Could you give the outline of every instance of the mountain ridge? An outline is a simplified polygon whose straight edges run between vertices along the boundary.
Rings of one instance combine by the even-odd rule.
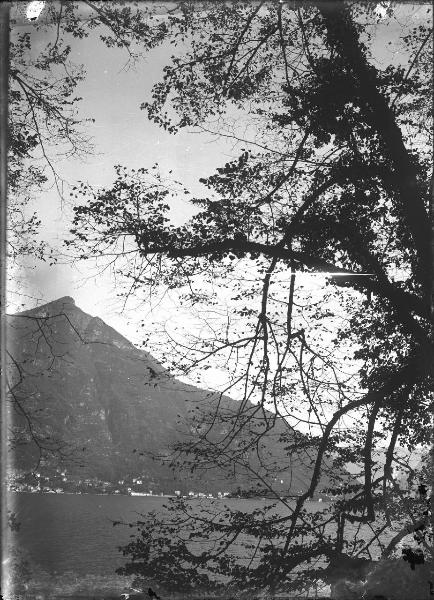
[[[10,316],[8,326],[11,352],[21,369],[21,380],[17,389],[21,403],[31,415],[37,415],[41,435],[74,446],[76,453],[60,461],[54,452],[37,467],[41,478],[43,473],[48,486],[77,491],[86,483],[88,492],[93,480],[97,490],[120,491],[188,492],[193,489],[213,493],[251,487],[254,483],[241,468],[230,477],[220,469],[194,474],[186,470],[182,473],[169,469],[170,448],[173,444],[185,442],[198,433],[190,415],[200,405],[211,407],[218,395],[177,380],[148,352],[137,347],[101,319],[88,314],[78,307],[72,297],[66,296],[32,309]],[[29,486],[35,487],[35,474],[28,475],[38,451],[32,440],[15,449],[13,464],[13,473],[20,473]],[[288,494],[299,492],[307,487],[308,473],[305,466],[293,467],[289,478],[283,454],[272,459],[282,463],[280,492]],[[285,427],[278,425],[274,433],[264,437],[264,455],[271,456],[277,452],[273,436],[282,435]],[[229,413],[236,413],[239,403],[223,395],[223,408]],[[23,419],[15,417],[14,424],[23,426]],[[155,456],[166,457],[166,461],[155,460]]]

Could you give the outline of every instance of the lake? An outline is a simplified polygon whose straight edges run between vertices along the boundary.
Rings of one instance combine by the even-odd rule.
[[[113,527],[113,521],[134,521],[138,514],[160,509],[167,498],[153,497],[139,497],[119,495],[92,495],[11,493],[13,508],[21,525],[15,539],[20,548],[24,549],[32,564],[52,574],[73,571],[79,574],[113,574],[114,570],[124,563],[122,554],[117,550],[118,546],[127,542],[133,530],[122,526]]]
[[[125,564],[125,559],[117,548],[127,543],[134,530],[123,526],[113,526],[113,521],[134,522],[140,514],[155,510],[160,512],[167,498],[117,495],[94,495],[10,493],[8,507],[15,512],[21,528],[8,543],[10,547],[14,546],[28,562],[31,572],[31,579],[28,585],[29,597],[57,598],[67,596],[99,596],[118,595],[129,588],[131,579],[115,575],[115,569]],[[239,509],[241,503],[244,510],[248,510],[258,505],[259,500],[224,499],[223,503]],[[325,505],[318,504],[319,509]]]
[[[52,574],[58,574],[73,571],[81,575],[92,574],[111,574],[126,561],[117,548],[127,543],[135,529],[122,526],[113,526],[113,521],[134,522],[140,514],[152,511],[161,511],[168,498],[162,497],[111,495],[12,493],[10,497],[10,508],[15,512],[21,528],[16,535],[16,544],[24,550],[30,562],[40,569]],[[248,510],[265,501],[255,500],[226,499],[213,501],[238,509]],[[325,507],[325,503],[311,502],[312,510]]]
[[[20,557],[25,558],[30,568],[31,576],[28,586],[29,597],[56,598],[67,596],[84,596],[93,597],[117,595],[128,589],[131,579],[116,575],[115,569],[126,563],[117,547],[125,544],[134,530],[123,526],[113,527],[113,521],[135,521],[139,514],[161,509],[167,498],[153,497],[134,497],[119,495],[91,495],[10,493],[8,503],[9,509],[15,512],[20,528],[9,541],[9,549],[13,547],[19,550]]]
[[[40,595],[52,598],[63,596],[89,595],[93,597],[119,594],[129,588],[131,580],[115,574],[115,569],[125,564],[125,559],[117,548],[127,542],[135,530],[127,527],[113,525],[113,521],[134,522],[140,514],[155,510],[160,512],[168,499],[163,497],[151,497],[111,495],[35,494],[27,493],[10,494],[9,508],[15,512],[21,528],[14,536],[14,545],[27,560],[31,571],[31,579],[29,584],[30,596]],[[225,500],[221,503],[238,509],[251,510],[261,500]],[[311,502],[310,510],[325,509],[325,503]]]

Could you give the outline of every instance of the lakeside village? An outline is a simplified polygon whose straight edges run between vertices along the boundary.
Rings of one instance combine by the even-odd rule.
[[[152,481],[148,482],[145,478],[135,477],[120,479],[115,483],[101,480],[95,477],[79,479],[68,474],[67,469],[58,468],[54,472],[46,473],[41,470],[30,473],[9,472],[8,482],[10,491],[15,492],[39,493],[74,494],[121,495],[151,497],[175,497],[187,499],[198,499],[251,498],[266,497],[266,491],[244,490],[239,487],[234,491],[219,491],[214,493],[199,491],[192,491],[184,492],[180,490],[174,490],[170,492],[157,485]],[[319,502],[330,499],[323,493],[314,499]]]

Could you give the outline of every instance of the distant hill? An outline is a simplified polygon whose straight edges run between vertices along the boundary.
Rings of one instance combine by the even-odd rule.
[[[32,426],[40,439],[45,436],[48,448],[57,439],[63,446],[63,461],[57,454],[47,455],[37,467],[38,449],[31,439],[25,417],[16,410],[11,418],[19,440],[13,452],[13,472],[28,488],[53,489],[68,491],[147,491],[171,493],[175,490],[214,493],[252,487],[256,482],[246,470],[236,468],[229,474],[221,469],[209,469],[196,475],[187,470],[173,470],[151,455],[168,456],[173,443],[189,440],[196,430],[190,414],[199,407],[213,407],[218,400],[217,395],[174,379],[150,353],[139,349],[99,318],[87,314],[76,306],[73,298],[65,297],[42,306],[10,317],[8,326],[9,346],[15,365],[11,367],[17,401],[32,418]],[[263,437],[263,455],[279,466],[273,474],[273,482],[283,494],[298,493],[307,487],[311,468],[295,455],[289,459],[276,439],[288,434],[284,424],[278,421],[272,431]],[[224,396],[220,407],[228,416],[237,413],[240,404]],[[216,438],[225,433],[223,425],[215,431]],[[260,469],[257,458],[251,457],[253,468]]]

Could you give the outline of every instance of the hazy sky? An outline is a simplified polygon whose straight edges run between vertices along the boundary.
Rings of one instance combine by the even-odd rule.
[[[166,44],[150,52],[132,68],[126,68],[127,53],[118,49],[107,49],[98,39],[96,34],[92,34],[86,39],[73,41],[71,61],[84,64],[87,75],[77,92],[83,99],[80,105],[80,116],[94,118],[96,123],[87,125],[86,133],[93,138],[95,153],[81,162],[77,160],[59,161],[56,166],[64,178],[72,185],[79,179],[96,186],[108,185],[114,178],[114,165],[121,164],[130,168],[149,167],[158,161],[164,173],[172,170],[174,178],[180,181],[196,195],[204,195],[207,191],[198,181],[199,177],[206,176],[239,152],[230,140],[196,132],[183,130],[174,137],[147,120],[145,112],[140,110],[140,104],[149,98],[152,85],[161,78],[163,66],[168,63],[173,47]],[[114,282],[109,272],[93,277],[95,272],[89,262],[74,266],[63,263],[52,267],[47,263],[35,263],[23,273],[28,284],[28,291],[40,299],[41,304],[65,295],[73,296],[78,306],[93,315],[98,315],[132,340],[138,339],[136,324],[130,322],[136,315],[118,314],[122,305],[117,297]],[[56,190],[51,188],[35,199],[34,206],[42,220],[41,236],[52,245],[59,248],[70,227],[71,209],[67,206],[62,206]],[[388,41],[393,40],[398,22],[386,20],[375,45],[374,54],[380,58],[386,55],[388,62],[400,49]],[[191,214],[191,208],[181,196],[173,212],[176,219],[181,220]],[[35,55],[47,42],[46,32],[34,33],[32,49]],[[425,8],[413,6],[413,18],[426,20]],[[16,309],[15,298],[10,294],[11,310]],[[35,304],[30,298],[26,308]]]
[[[80,116],[95,118],[95,123],[86,125],[86,133],[93,138],[95,153],[82,161],[73,159],[57,161],[56,167],[64,179],[72,185],[78,180],[89,182],[92,186],[105,186],[114,180],[114,165],[121,164],[130,168],[149,167],[158,161],[164,174],[171,170],[173,178],[180,181],[195,195],[205,195],[206,189],[197,179],[210,173],[234,155],[232,142],[203,133],[183,131],[174,137],[146,119],[146,112],[140,110],[140,104],[150,98],[151,86],[161,78],[163,68],[174,49],[165,45],[150,52],[133,67],[125,67],[128,57],[125,51],[106,48],[93,33],[86,39],[73,41],[72,62],[84,63],[87,73],[85,80],[79,87],[78,93],[83,99],[80,105]],[[44,303],[65,295],[73,296],[77,305],[87,312],[99,316],[130,337],[135,333],[135,327],[128,327],[128,317],[114,314],[122,306],[117,298],[113,280],[108,272],[104,276],[92,277],[94,270],[88,261],[74,266],[62,263],[52,267],[48,263],[36,262],[22,273],[28,284],[28,294],[37,296]],[[36,198],[33,205],[42,220],[41,237],[59,249],[70,227],[71,209],[62,204],[56,190],[51,188]],[[181,196],[173,210],[174,219],[183,220],[192,214],[192,208]],[[47,42],[46,33],[35,33],[33,43],[34,54]],[[16,309],[16,297],[10,292],[11,311]],[[34,301],[29,298],[26,307],[33,307]]]
[[[80,179],[94,186],[108,186],[114,179],[114,165],[120,164],[129,168],[149,167],[158,162],[163,174],[169,172],[196,196],[206,195],[210,192],[198,182],[199,178],[209,175],[241,151],[231,140],[193,131],[183,130],[174,137],[146,119],[146,113],[140,110],[140,104],[150,98],[152,85],[161,79],[163,67],[168,63],[174,47],[165,44],[151,51],[132,68],[126,68],[128,56],[125,51],[105,47],[94,32],[85,40],[72,40],[71,61],[83,64],[88,74],[77,91],[83,99],[80,105],[80,117],[93,117],[96,122],[87,124],[86,133],[93,138],[95,152],[82,161],[71,159],[57,162],[56,167],[64,179],[73,185]],[[144,329],[140,328],[140,321],[145,320],[147,328],[152,328],[152,318],[148,318],[146,305],[122,312],[122,301],[117,295],[118,289],[110,271],[97,272],[92,261],[84,261],[75,266],[62,259],[57,265],[28,261],[27,268],[19,275],[27,281],[26,293],[39,299],[39,305],[66,295],[72,296],[78,306],[88,313],[100,317],[136,344],[142,343]],[[62,244],[71,226],[71,207],[62,204],[57,191],[53,187],[34,199],[34,207],[42,221],[41,236],[55,248],[66,251]],[[396,43],[396,33],[402,22],[427,22],[427,5],[407,4],[398,13],[399,20],[385,18],[371,49],[376,61],[400,62],[401,49]],[[174,321],[188,330],[191,324],[189,315],[180,311],[175,302],[166,299],[158,308],[154,320],[165,320],[173,315]],[[201,373],[201,384],[209,388],[223,386],[229,375],[217,366]],[[325,294],[325,279],[321,277],[297,277],[298,292],[301,281],[310,297]],[[182,195],[173,208],[173,216],[178,221],[188,218],[193,211]],[[17,299],[11,292],[9,311],[35,306],[35,300],[21,296]],[[47,43],[46,32],[34,33],[32,49],[35,54]],[[149,350],[159,358],[158,348],[152,343]],[[233,388],[231,395],[237,398],[237,391]],[[219,298],[224,305],[224,291]],[[323,332],[326,339],[331,333]]]

